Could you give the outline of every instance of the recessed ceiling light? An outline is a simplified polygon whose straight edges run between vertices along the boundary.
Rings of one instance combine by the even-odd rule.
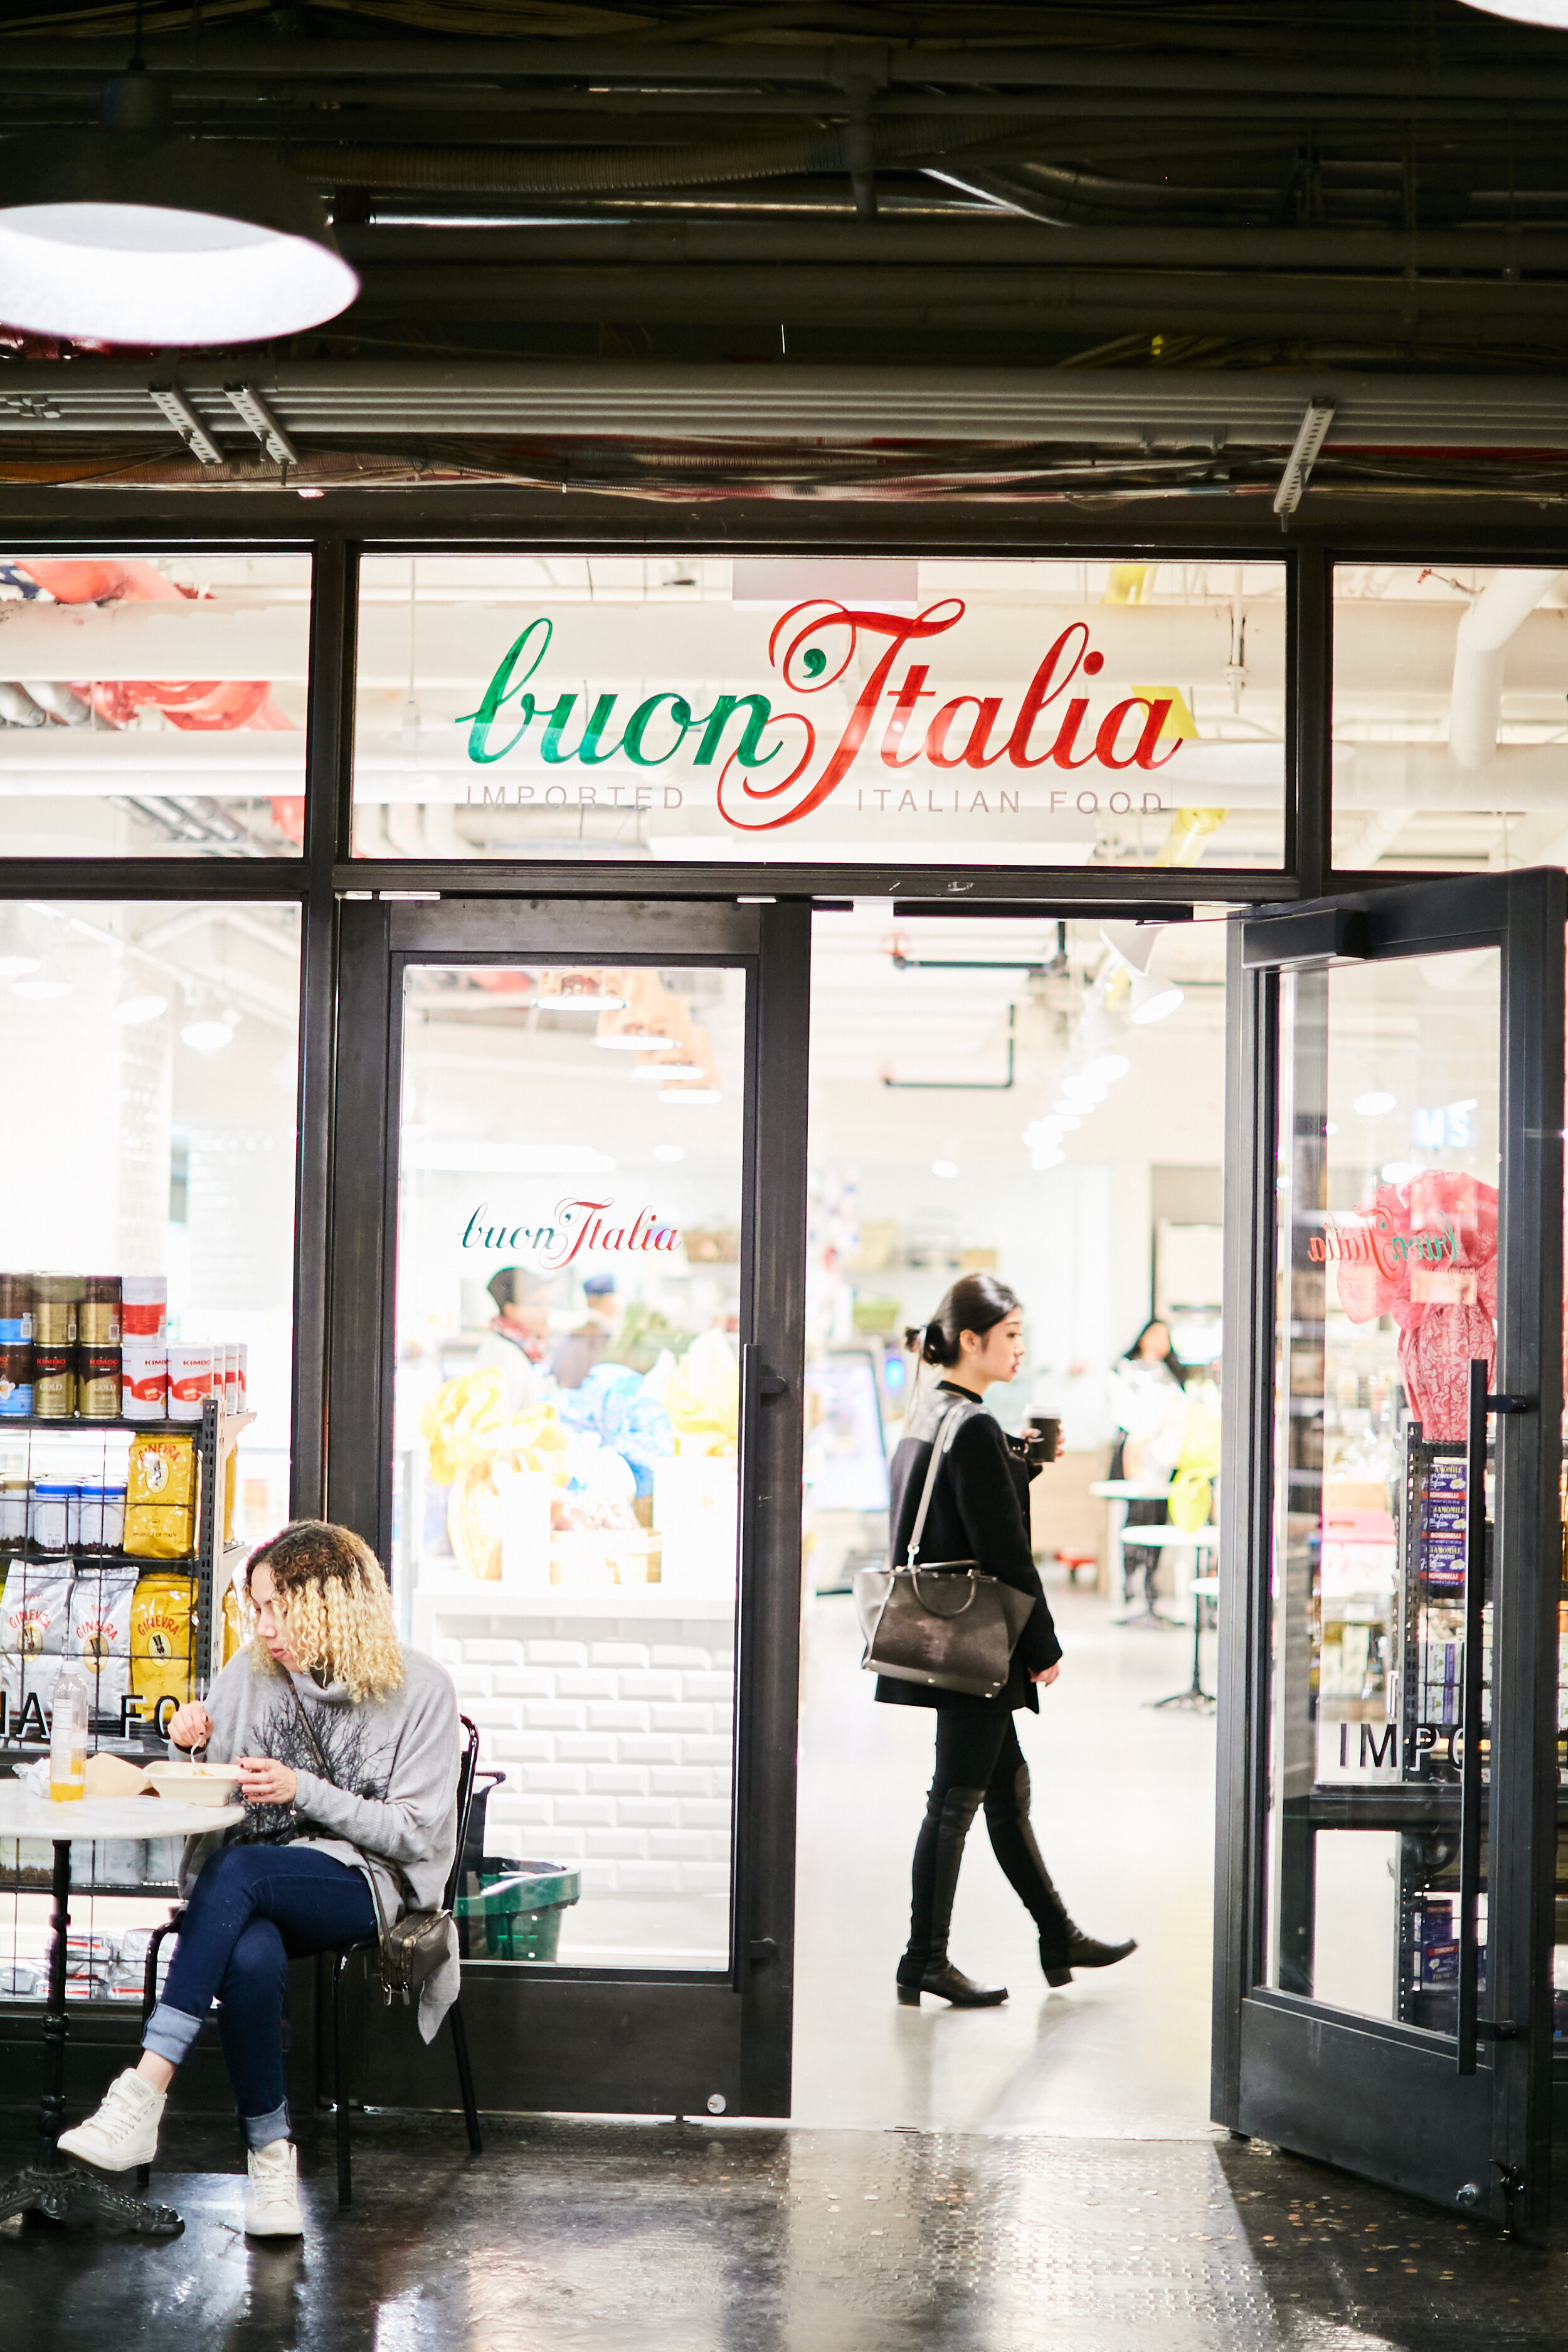
[[[661,1087],[657,1098],[659,1102],[706,1105],[717,1104],[723,1099],[721,1090],[717,1087],[689,1084],[679,1084]]]
[[[658,1143],[653,1147],[652,1158],[659,1163],[673,1164],[683,1160],[686,1156],[685,1148],[677,1143]]]
[[[70,982],[45,978],[23,978],[12,982],[12,992],[22,998],[33,1001],[47,1001],[58,999],[70,992]]]
[[[957,1178],[959,1172],[958,1164],[946,1160],[936,1160],[931,1164],[931,1172],[938,1178],[946,1180]]]
[[[1380,1171],[1383,1181],[1396,1186],[1406,1184],[1418,1172],[1414,1165],[1405,1161],[1393,1160],[1384,1165]]]
[[[1374,1089],[1364,1093],[1355,1098],[1352,1106],[1357,1114],[1366,1118],[1380,1118],[1395,1108],[1395,1096],[1384,1090]]]

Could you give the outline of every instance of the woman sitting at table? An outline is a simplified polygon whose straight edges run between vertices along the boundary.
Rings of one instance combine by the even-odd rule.
[[[454,1685],[440,1664],[399,1644],[382,1568],[363,1540],[342,1526],[302,1519],[260,1547],[248,1562],[241,1590],[254,1636],[215,1679],[206,1705],[184,1705],[170,1722],[171,1750],[237,1764],[245,1820],[186,1846],[179,1885],[190,1894],[165,1983],[144,2035],[140,2063],[118,2076],[94,2116],[59,2138],[62,2150],[117,2173],[152,2162],[168,2086],[217,1999],[220,2040],[247,2145],[247,2233],[290,2237],[302,2231],[284,2079],[281,2013],[290,1959],[376,1940],[380,1920],[440,1903],[455,1849],[458,1727]],[[421,1990],[420,2029],[428,2041],[458,1990],[455,1953]]]

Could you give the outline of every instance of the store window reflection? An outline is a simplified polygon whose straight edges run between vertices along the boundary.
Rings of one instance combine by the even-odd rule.
[[[1286,573],[1280,563],[549,556],[368,558],[361,568],[353,848],[359,856],[879,861],[889,853],[945,863],[1276,867],[1283,854]]]
[[[289,1506],[300,919],[292,906],[14,901],[0,908],[0,1084],[16,1114],[0,1181],[0,1759],[23,1771],[37,1765],[58,1689],[68,1675],[84,1682],[91,1717],[89,1773],[131,1775],[163,1752],[161,1729],[174,1706],[205,1685],[237,1641],[237,1615],[225,1595],[247,1547],[285,1522]],[[136,2002],[149,1927],[166,1914],[176,1857],[173,1842],[122,1840],[78,1848],[70,1958],[72,1998]],[[42,1998],[48,1847],[0,1843],[0,1997]]]
[[[1502,868],[1568,862],[1568,734],[1563,707],[1568,648],[1568,574],[1552,570],[1436,565],[1340,565],[1334,572],[1332,863],[1342,871],[1389,868],[1434,871]]]
[[[395,1592],[404,1634],[449,1665],[463,1709],[480,1726],[483,1812],[459,1900],[459,1936],[469,1958],[614,1967],[721,1968],[728,1960],[736,1554],[746,977],[735,970],[423,965],[405,976],[395,1439]]]
[[[8,856],[249,857],[300,855],[302,844],[310,562],[307,555],[49,556],[0,550],[0,845]]]
[[[1485,1603],[1481,1722],[1464,1722],[1467,1393],[1471,1360],[1496,1366],[1500,983],[1496,949],[1289,974],[1282,980],[1270,1771],[1268,1981],[1345,2009],[1448,2034],[1456,2029],[1459,1896],[1458,1762],[1467,1736],[1481,1742],[1484,1787],[1490,1711],[1490,1599]],[[1479,1906],[1480,1982],[1485,1983],[1485,1859]]]

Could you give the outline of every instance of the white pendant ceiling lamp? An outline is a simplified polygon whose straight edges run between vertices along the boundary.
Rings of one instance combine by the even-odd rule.
[[[166,96],[146,74],[134,72],[105,88],[102,129],[8,139],[0,143],[0,320],[14,327],[66,338],[166,347],[259,341],[308,329],[342,311],[360,290],[356,275],[339,253],[320,197],[302,179],[255,145],[170,136]]]
[[[1568,28],[1568,0],[1465,0],[1465,4],[1481,11],[1521,22],[1556,29]]]

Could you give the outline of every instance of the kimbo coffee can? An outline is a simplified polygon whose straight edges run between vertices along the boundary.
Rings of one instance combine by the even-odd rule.
[[[83,1419],[111,1420],[119,1418],[121,1411],[121,1349],[117,1346],[82,1345],[78,1351],[79,1412]]]
[[[34,1416],[49,1421],[74,1418],[76,1404],[76,1350],[69,1345],[34,1344]]]

